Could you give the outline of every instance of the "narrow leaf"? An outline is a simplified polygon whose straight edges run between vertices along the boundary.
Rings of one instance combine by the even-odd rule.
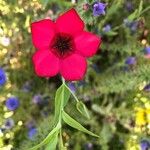
[[[109,36],[114,36],[118,34],[118,33],[114,31],[110,31],[105,34]]]
[[[77,102],[76,106],[78,111],[84,116],[88,119],[90,119],[90,116],[87,108],[84,103],[83,104],[80,100],[79,102]]]
[[[85,128],[79,123],[67,114],[66,112],[62,111],[62,115],[64,122],[68,124],[70,126],[85,133],[86,133],[95,137],[98,137],[99,139],[99,136],[95,134],[90,131],[89,131]]]
[[[136,9],[133,13],[128,16],[128,20],[131,21],[132,21],[137,18],[138,14],[138,9]]]
[[[64,96],[63,107],[65,107],[69,99],[71,94],[69,90],[66,86],[65,84],[64,87]]]
[[[142,13],[143,7],[143,0],[140,1],[138,12],[140,16],[141,11]]]
[[[36,150],[41,147],[45,145],[53,139],[53,137],[56,133],[57,132],[58,132],[61,127],[61,125],[59,122],[58,124],[48,135],[41,143],[33,147],[28,149],[29,150]]]
[[[47,145],[45,150],[56,150],[56,148],[58,140],[58,131],[56,131],[53,136],[52,138]]]
[[[68,101],[70,97],[70,92],[69,91],[63,83],[58,89],[56,92],[55,101],[55,113],[54,124],[57,124],[58,121],[60,116],[61,110],[64,108]]]
[[[59,118],[61,107],[62,109],[62,99],[63,89],[63,85],[62,85],[57,89],[55,99],[55,120],[54,118],[55,122],[56,123],[57,123]]]

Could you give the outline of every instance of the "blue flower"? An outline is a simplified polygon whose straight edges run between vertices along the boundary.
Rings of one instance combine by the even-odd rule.
[[[108,23],[107,25],[103,27],[103,31],[105,32],[109,32],[111,29],[111,27]]]
[[[130,26],[130,30],[133,32],[135,32],[137,30],[138,26],[138,22],[136,21],[132,21],[134,22],[131,22]]]
[[[131,31],[131,32],[135,32],[137,30],[138,26],[138,22],[136,21],[131,21],[127,19],[124,19],[123,21],[125,26],[129,28]]]
[[[1,67],[0,70],[0,86],[5,84],[6,82],[6,76],[5,72]]]
[[[148,150],[150,147],[150,142],[147,140],[142,140],[140,143],[141,150]]]
[[[14,97],[11,97],[7,99],[5,104],[8,109],[12,111],[18,108],[19,106],[19,102],[18,98]]]
[[[33,103],[36,104],[41,104],[43,100],[42,95],[41,94],[37,94],[36,96],[35,94],[32,100]]]
[[[14,120],[12,118],[8,118],[5,122],[5,128],[7,129],[11,129],[14,125]]]
[[[35,135],[37,134],[37,130],[34,126],[32,129],[31,127],[28,131],[28,138],[31,140],[33,140]]]
[[[106,4],[104,3],[99,2],[95,2],[93,5],[93,14],[94,16],[98,16],[102,14],[104,15],[105,13]]]
[[[149,55],[150,53],[150,46],[146,47],[145,46],[144,51],[145,55]]]
[[[143,89],[144,91],[149,92],[150,92],[150,84],[147,84]]]
[[[132,56],[130,57],[128,57],[125,61],[126,64],[128,65],[132,65],[136,64],[136,58]]]
[[[70,82],[69,81],[68,86],[73,93],[77,92],[76,91],[76,87],[75,84],[76,83]]]

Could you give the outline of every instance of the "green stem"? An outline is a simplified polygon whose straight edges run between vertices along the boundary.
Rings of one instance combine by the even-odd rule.
[[[73,96],[77,102],[79,102],[78,98],[76,96],[66,84],[65,81],[65,80],[62,76],[62,84],[66,85],[65,86],[70,92]]]
[[[64,148],[62,136],[62,130],[60,127],[59,134],[60,138],[59,139],[59,148],[60,150],[64,150]],[[62,125],[62,115],[63,107],[61,106],[62,109],[60,111],[59,121]],[[62,94],[62,99],[59,100],[63,101],[61,103],[62,106],[64,103],[64,92],[65,92],[63,87]],[[62,76],[62,84],[66,85],[65,82],[65,80]]]
[[[62,84],[65,84],[65,80],[62,76],[61,80],[62,78]]]
[[[140,14],[139,16],[140,16],[144,13],[150,9],[150,5],[149,7],[145,8]]]
[[[59,146],[60,150],[65,150],[66,149],[63,144],[62,131],[60,128],[60,134],[59,132],[60,137],[60,141]]]
[[[76,96],[69,87],[65,84],[66,87],[70,92],[77,102],[79,102],[78,98]]]

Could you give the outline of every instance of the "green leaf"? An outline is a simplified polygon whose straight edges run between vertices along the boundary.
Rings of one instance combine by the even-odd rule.
[[[105,108],[104,110],[102,106],[100,107],[99,105],[95,104],[92,105],[92,110],[93,110],[97,113],[104,115],[106,114]]]
[[[139,15],[139,16],[142,15],[150,9],[150,6],[146,7]]]
[[[67,88],[70,93],[71,95],[72,93],[72,95],[77,102],[80,101],[78,99],[72,91],[67,85],[66,86],[65,84],[66,90]]]
[[[118,33],[114,31],[111,31],[104,33],[109,36],[114,36],[118,34]]]
[[[140,16],[141,11],[142,13],[143,7],[143,0],[141,0],[139,6],[138,13]]]
[[[59,131],[55,132],[51,140],[47,145],[45,149],[46,150],[56,150],[56,148],[58,140],[58,132]]]
[[[70,97],[70,93],[68,89],[66,88],[65,84],[62,84],[58,89],[56,92],[55,101],[55,115],[54,124],[58,124],[56,123],[60,120],[59,119],[61,113],[61,110],[64,108],[68,101]]]
[[[67,85],[63,85],[64,87],[64,95],[63,108],[65,107],[71,95],[70,91],[69,90],[66,86]]]
[[[99,136],[95,134],[90,131],[89,131],[85,128],[79,123],[67,114],[66,112],[62,111],[62,115],[64,122],[68,124],[70,126],[85,133],[86,133],[95,137],[98,137],[99,139]]]
[[[53,141],[54,136],[57,134],[58,134],[60,127],[61,129],[61,125],[59,122],[57,125],[48,135],[41,143],[33,147],[28,149],[29,150],[36,150],[41,147],[47,144],[52,141]]]
[[[128,16],[128,20],[131,21],[132,21],[137,18],[138,14],[138,9],[136,9],[133,13]]]
[[[87,108],[84,103],[83,104],[80,100],[79,102],[77,102],[76,106],[78,111],[84,116],[88,119],[90,119],[90,116]]]
[[[109,124],[108,123],[104,123],[100,133],[101,137],[102,137],[101,140],[103,140],[104,143],[108,143],[112,137],[113,133],[111,128]]]

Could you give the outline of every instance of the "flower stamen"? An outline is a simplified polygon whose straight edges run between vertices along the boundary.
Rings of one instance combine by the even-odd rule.
[[[57,54],[57,56],[62,57],[66,56],[66,55],[70,54],[71,51],[72,53],[74,45],[73,40],[71,36],[67,34],[59,33],[61,34],[57,34],[54,39],[53,42],[52,46],[51,47],[55,54]]]

